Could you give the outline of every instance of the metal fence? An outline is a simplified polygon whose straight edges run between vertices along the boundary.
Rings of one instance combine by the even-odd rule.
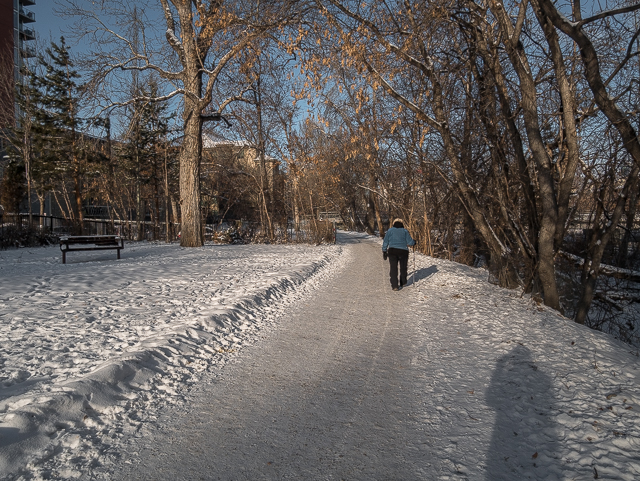
[[[40,215],[16,214],[4,214],[0,219],[0,238],[4,238],[7,234],[28,230],[45,235],[57,236],[66,235],[76,235],[81,233],[85,235],[119,235],[128,240],[138,240],[138,223],[131,221],[96,219],[83,219],[81,229],[79,221],[62,217]],[[177,239],[180,229],[179,225],[169,224],[168,230],[166,223],[155,223],[146,221],[141,223],[139,228],[143,229],[141,240],[167,240],[167,234],[170,241]]]
[[[15,245],[44,244],[54,242],[56,238],[62,235],[118,235],[129,241],[141,240],[154,241],[172,241],[179,240],[181,233],[180,224],[160,222],[156,223],[148,221],[140,222],[123,220],[83,219],[81,230],[78,221],[62,217],[20,214],[4,214],[0,219],[0,248]],[[212,224],[204,224],[203,231],[205,241],[226,243],[237,242],[274,242],[328,243],[335,242],[335,223],[329,221],[307,220],[295,223],[291,220],[273,224],[271,231],[259,223],[240,220],[225,220]]]

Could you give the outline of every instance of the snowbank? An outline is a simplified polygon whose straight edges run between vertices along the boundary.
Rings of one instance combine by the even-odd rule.
[[[0,252],[0,479],[116,479],[108,473],[127,457],[120,456],[146,437],[161,413],[181,419],[198,382],[217,382],[217,370],[276,324],[276,317],[320,287],[335,288],[329,277],[362,261],[352,248],[368,236],[348,235],[339,246],[207,246],[201,249],[182,249],[175,245],[129,244],[118,262],[114,253],[72,253],[64,266],[57,248]],[[418,404],[411,414],[429,443],[424,447],[434,455],[420,459],[428,473],[423,479],[498,480],[529,479],[640,479],[640,359],[638,349],[602,333],[578,325],[547,308],[487,282],[486,271],[420,255],[416,256],[417,283],[392,294],[381,269],[386,269],[376,244],[374,273],[348,289],[363,303],[371,296],[395,296],[410,313],[404,321],[417,328],[401,344],[412,350],[411,377],[415,389],[408,390]],[[304,322],[322,322],[322,313],[312,312]],[[383,276],[385,292],[381,291],[378,275]]]
[[[246,246],[208,245],[199,249],[182,249],[177,244],[127,244],[119,262],[113,252],[73,252],[64,266],[58,247],[0,251],[0,432],[0,477],[48,477],[44,461],[50,457],[74,457],[63,477],[75,477],[81,473],[73,467],[97,458],[103,446],[113,443],[126,432],[140,427],[140,414],[174,401],[197,381],[201,372],[225,364],[243,344],[253,342],[260,330],[269,326],[277,313],[302,296],[322,278],[340,267],[342,249],[338,246],[283,246],[261,245]]]
[[[428,367],[428,383],[432,388],[425,402],[425,431],[433,433],[437,459],[433,461],[434,479],[537,480],[605,479],[630,481],[640,479],[640,361],[638,350],[608,335],[577,324],[559,313],[520,295],[521,291],[502,289],[489,283],[486,271],[442,260],[417,256],[418,284],[412,295],[412,307],[425,324],[425,354],[415,361]]]

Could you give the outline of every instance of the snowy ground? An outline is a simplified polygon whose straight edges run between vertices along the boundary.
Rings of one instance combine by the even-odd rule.
[[[242,345],[253,342],[260,331],[270,325],[282,309],[305,294],[341,263],[339,246],[218,245],[186,250],[175,244],[127,244],[118,262],[114,251],[69,253],[64,266],[58,247],[0,251],[0,477],[49,478],[47,463],[53,457],[69,464],[54,477],[72,477],[80,472],[74,468],[99,460],[102,447],[114,444],[122,435],[140,427],[139,417],[178,399],[197,381],[201,372],[225,364]]]
[[[374,266],[341,289],[350,301],[344,310],[355,323],[358,311],[373,298],[403,305],[405,338],[395,325],[395,344],[414,351],[400,353],[411,360],[398,371],[398,379],[408,382],[420,406],[408,414],[420,439],[408,440],[431,454],[419,468],[428,474],[414,479],[506,480],[533,479],[640,479],[640,360],[637,350],[602,333],[586,329],[529,300],[489,284],[485,271],[417,255],[417,285],[392,294],[383,276],[378,241],[360,236],[368,245],[348,244],[318,247],[290,246],[207,246],[202,249],[182,249],[177,246],[153,245],[127,246],[120,262],[111,254],[70,253],[67,265],[61,265],[57,248],[0,252],[0,479],[92,479],[94,469],[101,480],[119,469],[117,452],[148,440],[149,427],[175,408],[188,409],[193,400],[190,389],[206,399],[207,387],[200,384],[234,359],[234,367],[280,328],[284,312],[332,286],[356,265]],[[369,345],[356,336],[372,335],[359,329],[342,332],[339,344]],[[319,337],[322,330],[318,313],[300,314]],[[177,427],[181,439],[193,435]],[[386,346],[381,343],[378,355],[384,357]],[[391,361],[397,349],[387,351]]]

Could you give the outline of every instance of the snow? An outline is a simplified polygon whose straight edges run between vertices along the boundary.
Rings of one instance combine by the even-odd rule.
[[[227,146],[236,147],[254,147],[251,143],[245,140],[234,141],[223,139],[218,140],[214,139],[211,135],[204,133],[202,137],[203,137],[203,149],[212,149],[218,147],[223,147]]]
[[[593,479],[597,470],[599,479],[638,479],[640,475],[639,437],[640,365],[637,350],[606,335],[578,325],[551,310],[519,297],[519,293],[490,286],[484,273],[438,260],[429,260],[437,271],[430,279],[443,303],[433,303],[433,294],[423,285],[432,317],[443,321],[430,334],[428,345],[439,354],[437,390],[443,399],[437,423],[444,438],[455,440],[458,447],[455,461],[463,472],[477,472],[479,465],[491,473],[503,473],[490,479]]]
[[[202,388],[201,380],[240,359],[269,332],[275,331],[288,307],[300,306],[355,262],[354,245],[318,246],[280,245],[208,246],[185,250],[174,244],[127,244],[119,262],[113,252],[72,252],[63,266],[58,247],[0,251],[0,479],[73,479],[101,469],[108,453],[114,453],[171,407],[188,401],[191,389]],[[488,284],[486,271],[420,255],[416,256],[417,284],[399,292],[422,338],[406,343],[420,346],[412,361],[429,391],[421,399],[420,430],[429,433],[433,479],[640,479],[640,361],[637,349],[579,325],[515,292]],[[380,258],[379,239],[348,234],[370,244]],[[362,289],[372,289],[364,280]]]
[[[127,244],[118,262],[114,252],[71,252],[63,266],[58,247],[0,251],[0,461],[0,478],[17,472],[25,476],[46,476],[41,464],[54,454],[66,460],[91,438],[109,446],[126,431],[140,426],[135,421],[137,411],[157,409],[198,381],[199,374],[211,366],[224,364],[240,346],[252,341],[252,336],[273,322],[278,311],[304,294],[301,284],[316,276],[331,262],[339,266],[340,246],[209,245],[199,249],[183,249],[174,244]],[[100,446],[84,448],[84,456],[99,459]]]

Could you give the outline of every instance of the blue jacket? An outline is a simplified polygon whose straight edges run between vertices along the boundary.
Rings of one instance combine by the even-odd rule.
[[[405,228],[401,228],[391,227],[387,232],[384,238],[382,249],[383,252],[386,252],[388,248],[394,248],[399,249],[408,250],[408,246],[412,246],[416,244],[416,241],[412,239],[409,233]]]

